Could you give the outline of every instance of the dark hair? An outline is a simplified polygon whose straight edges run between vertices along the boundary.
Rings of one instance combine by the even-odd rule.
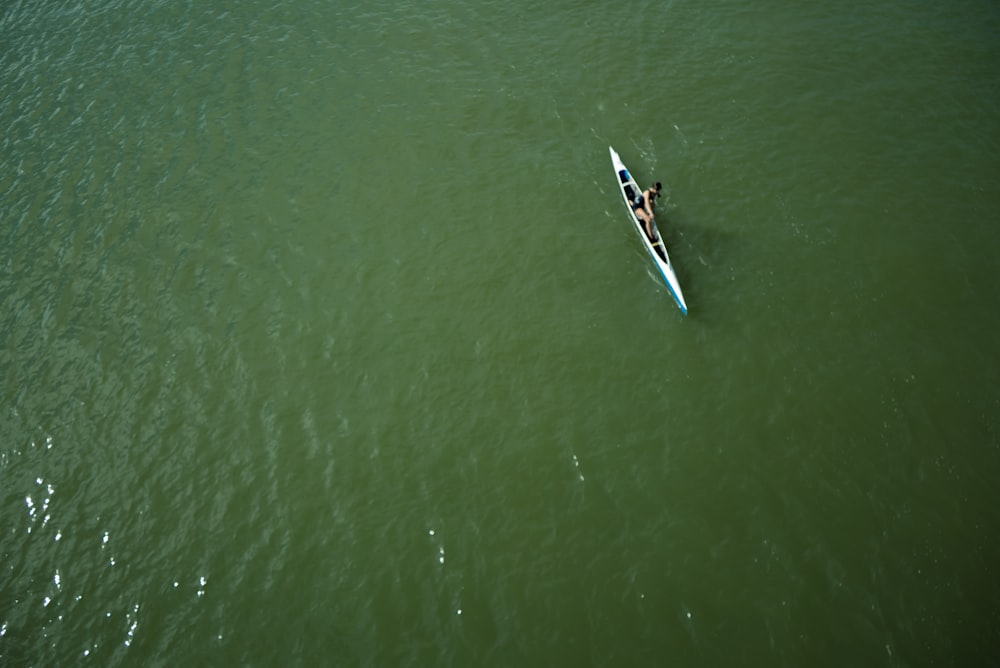
[[[661,182],[657,181],[656,183],[655,181],[655,189],[658,191],[660,191],[662,187]]]

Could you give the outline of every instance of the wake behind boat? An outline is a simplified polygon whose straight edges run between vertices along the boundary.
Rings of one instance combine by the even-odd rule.
[[[647,250],[653,259],[671,294],[683,314],[687,315],[687,307],[677,278],[654,220],[651,224],[654,240],[650,240],[646,233],[644,225],[633,210],[632,203],[636,198],[641,196],[643,192],[622,162],[618,154],[613,148],[609,147],[610,154],[617,177],[619,188],[634,226]]]

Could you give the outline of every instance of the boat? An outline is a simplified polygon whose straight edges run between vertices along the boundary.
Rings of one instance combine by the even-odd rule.
[[[678,280],[663,242],[654,220],[651,225],[655,240],[650,240],[646,233],[644,225],[635,213],[632,207],[632,202],[637,196],[641,196],[642,190],[622,162],[619,155],[613,148],[609,147],[611,159],[616,173],[618,186],[634,226],[648,252],[654,261],[673,298],[684,315],[687,315],[687,306]]]

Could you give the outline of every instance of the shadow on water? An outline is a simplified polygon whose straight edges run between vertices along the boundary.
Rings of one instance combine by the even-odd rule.
[[[741,254],[741,236],[737,231],[688,221],[683,213],[673,212],[663,217],[667,224],[662,229],[673,264],[690,310],[688,314],[706,322],[715,321],[709,314],[717,312],[720,301],[728,291],[720,289],[724,282],[735,275],[735,267]]]

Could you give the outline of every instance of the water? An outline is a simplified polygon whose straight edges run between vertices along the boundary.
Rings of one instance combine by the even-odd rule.
[[[997,287],[1000,12],[989,2],[863,4],[607,3],[260,3],[94,2],[89,5],[15,1],[0,12],[0,196],[2,343],[0,656],[4,665],[995,665],[1000,521],[991,487],[1000,468]],[[691,311],[681,317],[630,228],[614,184],[606,147],[613,145],[642,183],[659,178],[668,188],[658,216]]]

